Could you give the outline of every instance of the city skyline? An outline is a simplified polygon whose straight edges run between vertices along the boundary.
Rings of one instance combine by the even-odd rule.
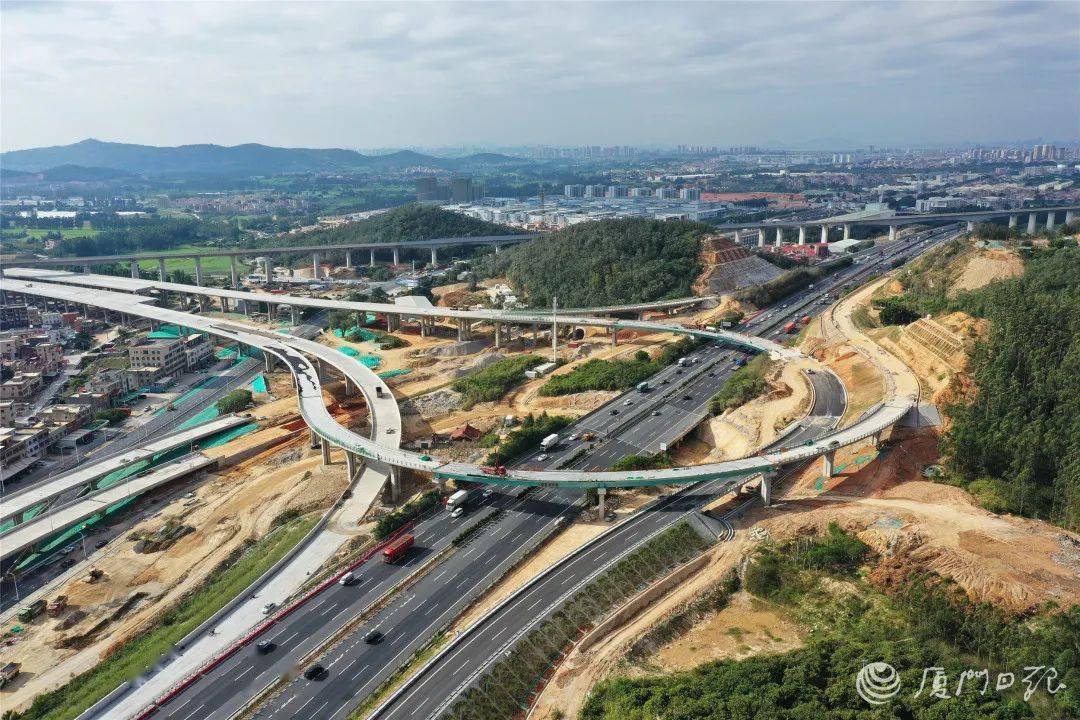
[[[552,145],[752,145],[775,148],[916,147],[1074,140],[1080,126],[1079,58],[1075,48],[1080,9],[1072,3],[856,4],[641,4],[619,9],[607,4],[564,4],[562,13],[545,4],[298,4],[169,3],[146,5],[9,3],[3,10],[3,150],[66,144],[88,137],[153,145],[258,143],[292,147],[392,147]]]

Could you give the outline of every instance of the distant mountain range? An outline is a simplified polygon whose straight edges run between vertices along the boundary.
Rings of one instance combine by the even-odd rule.
[[[0,153],[0,166],[6,171],[23,171],[34,173],[68,167],[66,175],[79,176],[70,166],[88,171],[84,175],[101,175],[108,170],[150,177],[207,175],[228,176],[263,176],[289,173],[351,171],[363,169],[403,169],[411,167],[427,167],[452,170],[525,163],[524,159],[491,153],[485,153],[458,158],[441,158],[408,151],[372,156],[345,149],[280,148],[257,144],[226,146],[207,144],[162,147],[110,142],[88,139],[74,144],[12,151]]]

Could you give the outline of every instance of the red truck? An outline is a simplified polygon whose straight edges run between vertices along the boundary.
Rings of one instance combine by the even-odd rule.
[[[809,315],[805,315],[801,318],[800,322],[804,325],[808,325],[811,321],[811,317]]]
[[[793,333],[796,328],[796,322],[792,321],[786,324],[782,330],[786,333]]]
[[[413,544],[415,539],[412,534],[405,534],[392,542],[383,549],[383,561],[386,563],[391,563],[397,560],[406,554]]]
[[[67,605],[67,596],[61,595],[55,598],[47,604],[46,612],[49,617],[57,617],[62,614]]]
[[[499,465],[495,466],[486,466],[482,467],[482,472],[486,475],[503,477],[507,475],[507,471],[505,467],[506,466]]]

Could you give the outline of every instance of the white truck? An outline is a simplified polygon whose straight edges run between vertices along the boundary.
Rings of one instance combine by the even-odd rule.
[[[462,508],[466,506],[472,494],[472,490],[459,490],[451,495],[446,502],[446,507],[448,511],[452,511],[458,508]]]
[[[559,440],[558,434],[551,434],[541,440],[540,445],[543,450],[549,450],[558,444]]]

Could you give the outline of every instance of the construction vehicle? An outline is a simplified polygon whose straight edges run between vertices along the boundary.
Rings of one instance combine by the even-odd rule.
[[[56,597],[46,605],[46,612],[49,617],[58,617],[64,610],[67,606],[67,596],[61,595]]]
[[[581,438],[584,441],[592,441],[596,439],[596,433],[589,431],[582,433]]]
[[[796,324],[793,320],[784,325],[783,330],[786,333],[790,333],[794,332],[796,328]]]
[[[95,568],[91,569],[88,575],[85,579],[87,583],[95,583],[99,579],[104,576],[104,572],[99,569]]]
[[[0,688],[4,687],[9,682],[16,678],[19,674],[21,669],[21,663],[9,662],[0,669]]]
[[[404,556],[414,543],[415,537],[411,534],[405,534],[392,542],[383,549],[383,559],[384,563],[391,563]]]
[[[17,616],[20,621],[25,622],[29,622],[44,610],[47,602],[43,599],[39,599],[22,607]]]

